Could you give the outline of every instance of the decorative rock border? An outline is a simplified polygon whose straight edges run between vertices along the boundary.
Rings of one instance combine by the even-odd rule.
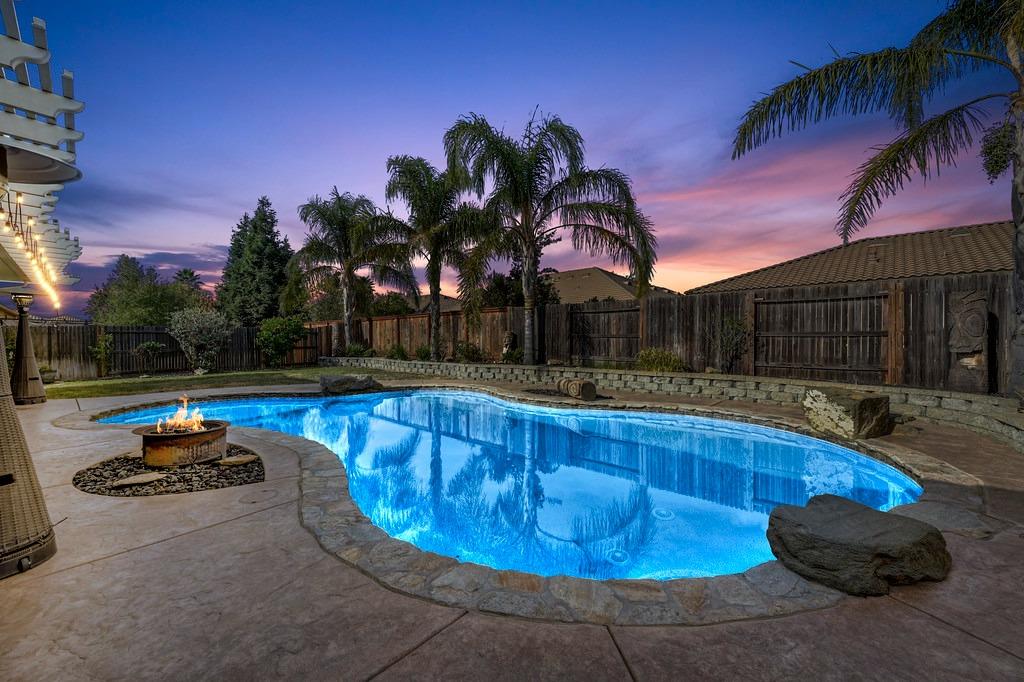
[[[781,615],[832,606],[849,597],[833,589],[807,581],[773,560],[739,574],[671,580],[593,580],[563,576],[547,577],[467,563],[423,550],[388,535],[363,514],[349,495],[346,472],[338,457],[324,446],[297,436],[267,431],[267,440],[285,445],[298,454],[300,470],[300,520],[326,551],[397,592],[464,609],[554,621],[625,625],[700,625]],[[918,502],[894,511],[935,524],[942,530],[987,538],[1007,525],[985,515],[981,484],[979,480],[935,458],[895,445],[857,442],[842,444],[892,464],[925,484],[926,490]],[[551,406],[681,413],[748,422],[808,434],[808,428],[795,420],[763,417],[717,408],[621,401],[603,401],[597,404],[471,385],[391,383],[383,391],[432,388],[475,391],[521,402]],[[150,401],[90,416],[80,412],[55,420],[54,424],[74,428],[119,427],[89,421],[115,413],[154,404]],[[257,392],[207,396],[209,400],[284,396]]]

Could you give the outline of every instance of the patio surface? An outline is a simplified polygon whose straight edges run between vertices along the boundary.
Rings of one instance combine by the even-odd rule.
[[[895,589],[889,597],[845,600],[835,607],[783,617],[700,626],[627,627],[547,623],[461,610],[392,592],[323,551],[299,522],[297,456],[289,448],[258,436],[237,434],[231,439],[259,451],[266,467],[265,483],[205,492],[147,498],[117,498],[89,495],[71,487],[72,474],[91,463],[135,449],[137,437],[118,429],[71,430],[53,426],[53,419],[80,410],[92,413],[123,405],[175,398],[176,393],[57,401],[19,410],[58,536],[58,555],[26,573],[0,582],[0,678],[7,680],[176,679],[368,679],[441,678],[532,679],[850,679],[1024,679],[1024,456],[997,442],[965,431],[916,421],[899,428],[888,440],[945,460],[984,481],[987,513],[1011,525],[986,541],[947,533],[954,564],[946,582]],[[727,402],[722,407],[772,416],[794,416],[794,410]],[[303,392],[317,387],[257,387],[253,392]],[[245,391],[234,388],[193,392],[194,396]]]

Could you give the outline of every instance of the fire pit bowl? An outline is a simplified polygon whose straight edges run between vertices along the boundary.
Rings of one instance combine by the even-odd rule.
[[[219,420],[204,420],[200,430],[178,431],[158,431],[158,425],[148,425],[134,429],[132,433],[142,436],[143,446],[143,461],[147,467],[174,467],[211,461],[223,458],[227,451],[226,433],[230,422]]]

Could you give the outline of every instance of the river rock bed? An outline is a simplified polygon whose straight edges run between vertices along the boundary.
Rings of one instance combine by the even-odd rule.
[[[256,456],[255,460],[245,464],[226,466],[214,462],[163,469],[155,469],[144,466],[141,453],[116,457],[99,463],[77,472],[73,478],[73,485],[84,492],[113,496],[147,496],[202,491],[265,481],[263,463],[256,454],[246,448],[229,443],[227,450],[227,457]],[[127,478],[155,472],[166,475],[158,480],[138,485],[115,486],[119,482]]]

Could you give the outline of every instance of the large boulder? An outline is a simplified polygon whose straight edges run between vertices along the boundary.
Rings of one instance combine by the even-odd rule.
[[[325,394],[338,395],[368,391],[382,388],[381,384],[369,375],[320,375],[320,382],[321,389]]]
[[[892,423],[889,413],[889,396],[880,394],[853,391],[845,389],[813,388],[806,391],[801,402],[807,419],[813,429],[849,440],[867,439],[883,435],[891,431]]]
[[[850,594],[863,596],[888,594],[891,585],[909,584],[923,580],[943,580],[950,569],[951,559],[943,536],[934,526],[912,518],[880,511],[835,495],[820,495],[811,498],[806,507],[779,505],[770,514],[767,536],[774,555],[787,567],[802,576]]]

